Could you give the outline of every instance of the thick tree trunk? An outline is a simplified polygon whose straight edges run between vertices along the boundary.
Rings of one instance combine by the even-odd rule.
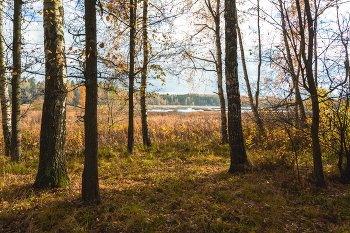
[[[21,22],[22,0],[15,0],[14,2],[13,41],[13,60],[12,85],[12,129],[11,152],[11,160],[16,161],[20,160],[22,156],[21,153],[21,124],[20,120],[21,116],[20,107],[20,101],[21,93],[20,88],[21,66]]]
[[[241,107],[239,87],[237,53],[237,33],[236,28],[237,24],[236,11],[236,0],[225,0],[225,31],[226,57],[225,61],[226,69],[226,84],[228,103],[228,128],[231,163],[229,173],[244,172],[246,171],[249,164],[246,153],[243,137],[241,117]]]
[[[96,0],[85,0],[85,22],[86,44],[86,62],[85,81],[86,91],[85,114],[84,120],[85,134],[85,158],[84,169],[82,177],[82,199],[85,204],[100,204],[101,202],[99,191],[98,166],[98,139],[97,116],[97,100],[98,96],[97,69],[97,48],[96,44],[97,39],[96,32]]]
[[[301,52],[305,66],[306,72],[306,76],[308,83],[308,90],[311,96],[312,106],[312,120],[311,131],[313,147],[313,154],[314,172],[315,182],[317,187],[326,187],[323,171],[322,160],[322,156],[319,139],[319,106],[317,90],[314,79],[313,74],[312,66],[313,48],[313,39],[314,35],[313,22],[310,9],[309,0],[304,0],[305,6],[305,12],[307,17],[308,31],[308,53],[308,58],[306,58],[305,41],[305,37],[303,28],[302,17],[299,0],[296,0],[301,40],[302,45]]]
[[[5,150],[5,155],[10,157],[11,141],[11,115],[10,100],[8,92],[8,82],[6,74],[5,50],[4,48],[3,26],[3,0],[0,0],[0,96],[2,116],[2,125],[4,138]]]
[[[38,188],[45,188],[64,187],[69,185],[70,181],[67,173],[65,147],[66,125],[66,108],[67,86],[67,73],[66,64],[65,45],[63,27],[64,12],[62,0],[44,0],[44,4],[43,8],[44,14],[44,37],[45,59],[45,91],[43,107],[40,140],[40,144],[39,167],[34,186]]]
[[[141,98],[141,114],[142,128],[143,144],[147,146],[151,146],[151,142],[149,134],[148,122],[147,109],[146,98],[147,92],[146,94],[147,81],[148,67],[149,59],[148,38],[147,28],[148,12],[148,0],[144,0],[143,3],[143,17],[142,21],[143,39],[143,58],[144,56],[143,62],[143,66],[141,76],[141,88],[140,92]]]
[[[257,127],[258,127],[259,135],[261,135],[264,130],[263,122],[262,121],[259,114],[257,105],[254,104],[254,101],[252,93],[250,84],[247,70],[245,61],[245,57],[243,45],[242,38],[239,26],[237,22],[237,31],[239,42],[241,55],[241,59],[243,68],[244,78],[247,88],[248,95],[249,99],[249,101],[254,117]]]
[[[129,115],[128,136],[128,151],[129,153],[133,153],[134,140],[134,99],[133,101],[134,95],[134,79],[135,73],[134,69],[135,55],[135,43],[136,21],[136,10],[137,2],[133,0],[130,0],[130,5],[135,7],[130,7],[130,61],[129,82]]]

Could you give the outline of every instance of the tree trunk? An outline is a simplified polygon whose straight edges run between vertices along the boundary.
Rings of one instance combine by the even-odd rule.
[[[315,182],[317,187],[326,187],[323,171],[322,161],[322,157],[319,139],[319,106],[317,90],[314,79],[313,74],[312,66],[313,48],[313,39],[314,35],[313,22],[310,9],[309,0],[304,0],[305,6],[305,12],[307,17],[308,31],[308,53],[308,58],[306,58],[305,42],[305,38],[304,31],[302,23],[302,14],[300,8],[300,4],[299,0],[296,0],[297,7],[300,32],[302,46],[301,52],[305,66],[306,72],[306,76],[308,83],[308,90],[311,96],[312,106],[312,121],[311,130],[313,149],[313,154],[314,172]]]
[[[97,69],[97,53],[96,18],[96,0],[85,0],[85,23],[86,45],[86,62],[85,81],[86,91],[85,114],[84,120],[85,134],[85,158],[84,169],[82,177],[82,199],[85,204],[100,204],[101,202],[99,191],[98,166],[98,139],[97,116],[97,100],[98,96]]]
[[[3,24],[3,0],[0,0],[0,96],[2,116],[2,125],[4,138],[5,150],[5,156],[10,156],[11,142],[11,115],[10,100],[8,92],[8,82],[6,74],[5,49],[4,51],[4,49]]]
[[[141,98],[141,113],[143,144],[147,146],[151,146],[151,142],[149,134],[147,110],[146,99],[147,76],[148,72],[149,54],[148,43],[147,22],[148,16],[148,0],[144,0],[143,3],[143,17],[142,21],[143,39],[143,50],[144,54],[143,65],[141,76],[141,88],[140,92]]]
[[[16,161],[20,160],[22,156],[21,153],[21,125],[20,118],[21,120],[20,103],[21,92],[20,89],[21,65],[21,20],[22,22],[21,16],[22,0],[14,0],[13,39],[13,60],[12,87],[12,129],[11,152],[11,160]]]
[[[241,105],[239,88],[237,54],[237,33],[236,28],[237,24],[236,9],[236,0],[225,0],[225,30],[226,58],[225,62],[226,68],[226,84],[228,103],[228,129],[231,163],[229,173],[244,172],[247,170],[249,164],[246,153],[243,137],[241,117]]]
[[[45,59],[45,91],[42,116],[40,139],[40,144],[39,167],[34,186],[38,188],[45,188],[64,187],[69,185],[70,181],[67,172],[65,148],[66,130],[66,108],[67,86],[67,74],[65,48],[63,25],[64,13],[62,0],[44,0],[43,6],[44,16],[44,37]]]
[[[282,28],[283,38],[286,50],[287,56],[287,62],[289,70],[290,75],[291,74],[293,82],[293,85],[295,89],[295,99],[296,105],[295,109],[296,119],[297,124],[299,124],[298,113],[298,107],[300,108],[301,120],[300,125],[302,126],[306,124],[306,115],[299,88],[299,81],[298,83],[299,77],[299,72],[301,68],[299,65],[297,74],[295,73],[289,45],[287,33],[285,20],[284,17],[284,11],[283,7],[282,0],[279,0],[280,10],[281,16]]]
[[[253,96],[252,93],[249,80],[248,74],[245,61],[245,57],[243,45],[242,38],[239,26],[237,22],[237,31],[239,42],[241,55],[242,67],[243,65],[244,78],[247,88],[247,89],[249,100],[250,105],[258,128],[259,134],[260,136],[263,131],[264,131],[264,127],[258,111],[257,105],[254,104]]]
[[[128,137],[128,151],[129,153],[133,153],[134,140],[134,103],[133,99],[134,95],[134,78],[135,74],[134,70],[135,54],[135,42],[136,20],[136,10],[137,2],[133,0],[130,0],[130,5],[135,7],[130,7],[130,61],[129,82],[129,116]]]
[[[220,0],[217,0],[215,20],[215,26],[216,50],[217,54],[216,55],[217,65],[218,87],[218,94],[220,102],[221,114],[221,126],[222,140],[222,144],[224,144],[228,143],[227,125],[226,110],[226,106],[224,96],[223,86],[222,82],[223,76],[222,53],[221,43],[220,28]]]

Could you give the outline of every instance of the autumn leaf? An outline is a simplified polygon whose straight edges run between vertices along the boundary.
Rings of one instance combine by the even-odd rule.
[[[42,12],[40,11],[36,13],[38,13],[38,14],[42,15]]]
[[[17,72],[11,72],[11,76],[13,76],[17,75]]]
[[[104,42],[100,43],[99,47],[102,48],[104,48],[104,43],[102,43]]]

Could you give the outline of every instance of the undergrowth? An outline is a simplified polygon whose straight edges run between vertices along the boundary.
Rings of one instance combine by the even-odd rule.
[[[295,150],[283,131],[268,131],[269,139],[264,141],[256,137],[254,126],[245,123],[244,129],[249,159],[253,165],[249,174],[231,175],[227,173],[230,161],[228,145],[220,145],[219,114],[206,113],[193,120],[193,115],[158,115],[150,116],[153,144],[149,149],[141,145],[138,134],[133,155],[128,154],[121,134],[125,129],[122,122],[108,133],[101,125],[100,132],[106,132],[100,140],[99,157],[99,175],[102,204],[94,207],[84,206],[81,200],[81,178],[84,160],[84,152],[80,140],[83,134],[73,130],[81,129],[79,121],[67,127],[69,141],[67,148],[67,159],[68,173],[72,182],[70,187],[47,190],[37,190],[32,188],[37,170],[39,151],[34,139],[37,135],[29,133],[27,147],[24,147],[24,160],[13,164],[8,157],[0,157],[0,232],[349,232],[350,214],[349,210],[350,200],[349,185],[339,184],[333,156],[329,156],[325,163],[325,170],[328,189],[316,189],[312,183],[311,160],[307,140]],[[294,140],[298,140],[298,132],[291,132]],[[298,160],[294,157],[297,152]]]

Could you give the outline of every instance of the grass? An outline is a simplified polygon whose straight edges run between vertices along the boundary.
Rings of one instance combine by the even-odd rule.
[[[350,232],[350,186],[341,184],[334,178],[337,170],[331,169],[326,174],[328,188],[321,190],[315,188],[311,182],[308,152],[303,154],[299,180],[292,165],[292,155],[277,149],[282,146],[287,150],[290,145],[279,141],[278,147],[272,145],[277,142],[268,142],[263,150],[254,143],[248,148],[250,160],[255,164],[249,173],[240,175],[231,175],[227,173],[229,162],[228,146],[219,144],[219,114],[206,113],[202,115],[194,115],[158,114],[150,115],[150,123],[154,145],[147,149],[140,144],[140,135],[136,135],[137,141],[134,155],[128,155],[121,133],[125,130],[121,119],[119,126],[110,131],[109,136],[100,137],[99,166],[100,190],[103,204],[94,207],[84,206],[81,202],[81,177],[83,169],[83,154],[77,134],[71,135],[74,129],[80,129],[80,122],[67,125],[68,137],[76,140],[75,151],[72,142],[68,143],[68,171],[72,183],[71,187],[48,190],[37,190],[32,188],[38,166],[38,149],[34,139],[36,135],[28,135],[29,144],[24,149],[24,159],[17,163],[11,163],[7,157],[0,157],[0,232]],[[247,133],[245,137],[254,142],[254,137]],[[283,137],[277,131],[273,137],[278,138]],[[245,132],[252,129],[250,125],[245,125]],[[102,125],[99,132],[106,132]],[[111,137],[118,139],[112,143]],[[38,126],[27,124],[33,128]]]

